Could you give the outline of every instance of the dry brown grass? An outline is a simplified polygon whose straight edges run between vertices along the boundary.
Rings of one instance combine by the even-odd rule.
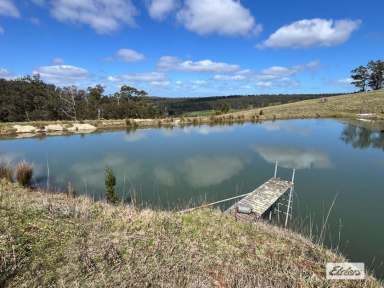
[[[64,287],[264,287],[380,287],[379,283],[372,278],[364,281],[346,282],[341,281],[331,282],[324,279],[325,263],[331,261],[344,261],[343,257],[339,256],[320,246],[314,244],[297,234],[261,222],[254,224],[244,224],[236,222],[233,218],[212,210],[203,210],[184,215],[168,212],[140,211],[124,206],[112,206],[101,202],[95,203],[84,197],[74,198],[61,194],[50,194],[33,191],[26,192],[24,188],[2,181],[0,185],[0,218],[7,221],[0,221],[0,287],[17,287],[55,286]]]
[[[10,182],[13,182],[13,170],[10,164],[4,163],[0,163],[0,179],[4,179]]]
[[[27,161],[22,161],[17,164],[15,171],[16,176],[16,180],[20,185],[25,187],[30,186],[32,179],[33,173],[33,169],[32,165],[26,162]]]
[[[255,109],[233,113],[234,116],[239,115],[244,115],[244,117],[249,118],[253,115],[259,115],[260,120],[306,118],[356,118],[358,114],[371,113],[375,114],[376,118],[384,119],[384,90],[365,93],[360,93],[336,96],[324,98],[307,100],[286,104],[267,107],[259,109]]]

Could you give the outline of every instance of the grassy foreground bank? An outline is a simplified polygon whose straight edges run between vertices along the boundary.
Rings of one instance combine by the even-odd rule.
[[[211,210],[203,210],[184,215],[170,212],[140,211],[125,206],[113,206],[100,202],[95,203],[85,197],[71,198],[63,194],[52,194],[28,190],[1,180],[0,188],[0,287],[34,287],[38,286],[81,287],[263,287],[380,287],[379,283],[372,278],[362,281],[325,281],[325,263],[344,261],[343,257],[315,244],[296,234],[264,223],[248,224],[239,223],[230,217]]]
[[[90,133],[97,130],[118,129],[129,129],[153,127],[169,127],[185,125],[218,124],[232,123],[249,121],[256,122],[267,120],[284,119],[315,118],[345,118],[356,119],[360,118],[379,119],[384,119],[384,90],[365,93],[360,93],[308,100],[291,103],[248,110],[244,110],[226,114],[214,115],[205,115],[175,118],[147,119],[98,120],[86,120],[78,122],[70,121],[46,121],[15,123],[0,123],[0,135],[6,136],[19,135],[25,135],[23,137],[35,136],[39,134],[54,135],[58,135],[70,133]]]

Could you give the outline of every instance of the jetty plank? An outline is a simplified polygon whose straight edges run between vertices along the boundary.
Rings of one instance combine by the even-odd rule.
[[[224,212],[234,215],[237,218],[241,220],[251,221],[253,219],[259,218],[263,216],[289,189],[293,187],[293,182],[273,177],[246,196],[237,202]],[[242,213],[238,213],[239,208],[247,209],[252,212],[248,214]]]

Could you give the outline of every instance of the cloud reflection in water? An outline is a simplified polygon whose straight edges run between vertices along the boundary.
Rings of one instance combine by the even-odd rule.
[[[286,168],[306,169],[311,168],[330,168],[332,165],[328,155],[323,152],[319,151],[309,150],[294,148],[273,147],[267,146],[256,146],[252,148],[266,161],[270,163],[274,163],[278,160],[279,166]]]
[[[207,157],[198,156],[187,159],[184,164],[184,171],[186,180],[191,186],[196,187],[205,187],[219,184],[224,181],[229,179],[240,172],[244,167],[244,163],[239,158],[227,156],[219,157]]]
[[[170,170],[164,167],[155,167],[154,171],[154,175],[155,179],[159,182],[159,184],[166,186],[171,187],[175,186],[176,182],[176,179],[174,173]]]
[[[141,164],[136,161],[133,162],[128,160],[125,156],[113,154],[109,154],[102,159],[98,161],[88,162],[80,162],[73,165],[71,169],[73,171],[72,175],[76,175],[76,176],[79,181],[86,182],[89,187],[94,188],[98,188],[103,187],[105,167],[111,167],[117,176],[121,179],[125,176],[128,181],[132,180],[140,176],[143,172]]]

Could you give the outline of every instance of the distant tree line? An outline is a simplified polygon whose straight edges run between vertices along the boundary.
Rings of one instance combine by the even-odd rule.
[[[287,103],[308,99],[331,96],[336,94],[321,94],[317,95],[311,94],[281,95],[251,95],[241,96],[237,95],[229,96],[186,98],[149,97],[145,91],[126,85],[121,86],[118,92],[107,95],[102,85],[98,85],[84,89],[80,89],[75,86],[61,87],[46,83],[37,76],[29,76],[12,80],[0,79],[0,122],[15,122],[45,120],[69,120],[104,119],[145,118],[154,118],[168,116],[180,116],[187,112],[207,110],[215,110],[225,114],[232,109],[240,109],[255,108]]]
[[[112,95],[105,95],[103,86],[99,85],[85,89],[79,89],[75,86],[63,87],[57,87],[54,85],[45,83],[38,77],[28,77],[10,80],[0,79],[0,121],[6,122],[17,121],[58,120],[74,120],[93,119],[138,118],[155,117],[160,116],[160,109],[147,97],[147,92],[123,84],[120,90]]]
[[[163,112],[170,116],[178,116],[188,112],[211,110],[215,110],[222,113],[227,113],[231,109],[246,109],[259,108],[274,105],[297,102],[303,100],[327,97],[331,96],[340,95],[340,93],[336,94],[276,94],[254,95],[242,95],[220,96],[206,97],[184,98],[161,98],[155,97],[153,98]]]
[[[368,89],[377,90],[384,88],[384,61],[380,60],[375,61],[371,61],[365,66],[360,66],[356,68],[351,71],[352,84],[359,88],[361,92],[362,91],[367,91]]]

